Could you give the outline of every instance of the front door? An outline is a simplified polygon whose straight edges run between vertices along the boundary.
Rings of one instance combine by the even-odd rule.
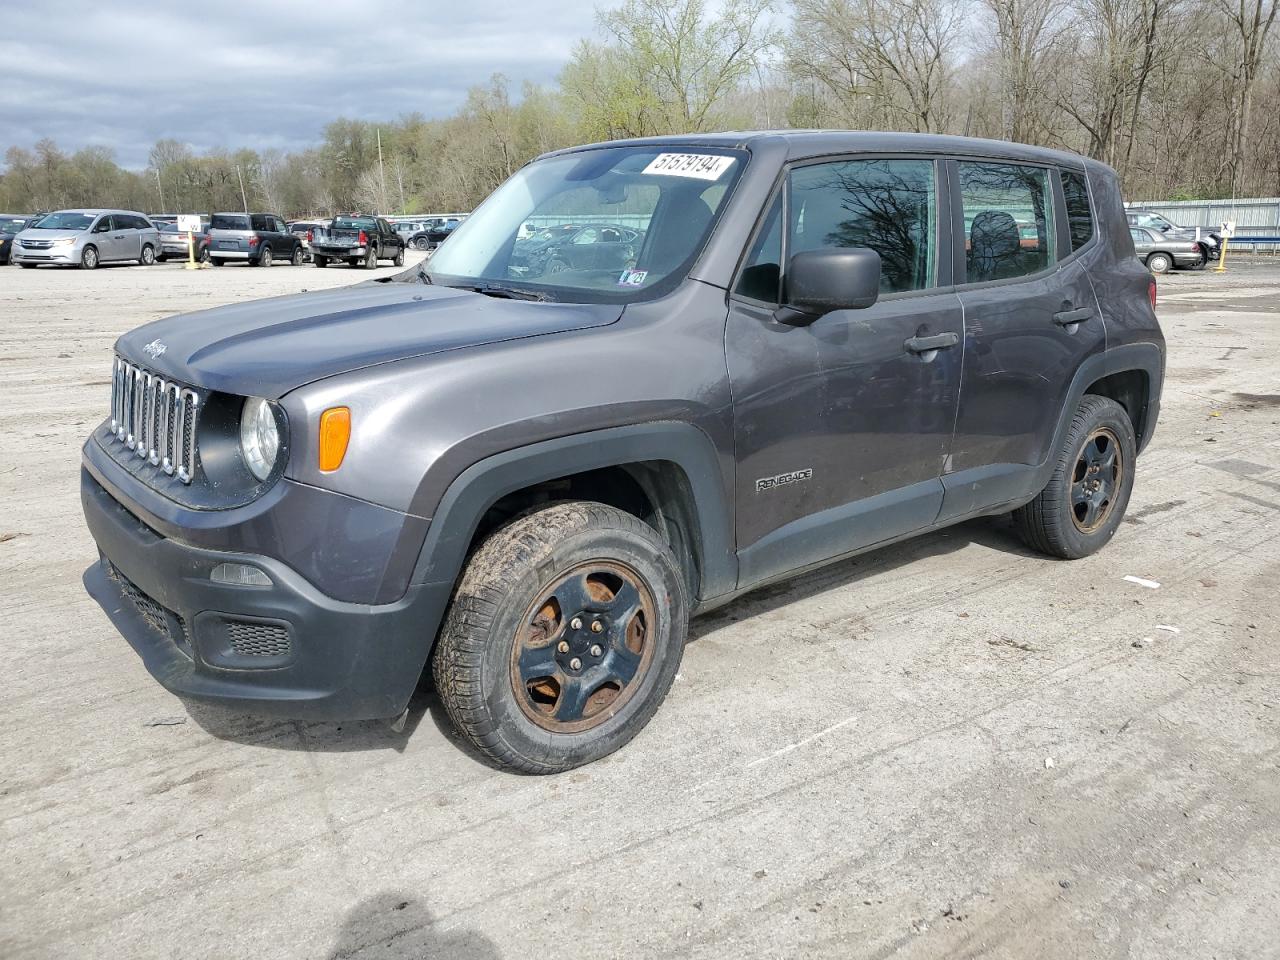
[[[1040,165],[958,159],[954,186],[962,207],[966,241],[959,294],[964,310],[966,334],[962,391],[946,485],[948,490],[943,519],[958,517],[1035,493],[1037,467],[1047,461],[1073,375],[1086,357],[1105,349],[1105,328],[1087,269],[1099,247],[1063,221],[1080,222],[1070,204],[1084,200],[1084,224],[1090,224],[1087,195],[1082,187],[1065,190],[1063,202],[1054,200],[1057,172]]]
[[[942,502],[941,470],[949,449],[959,393],[963,331],[959,300],[949,287],[952,267],[945,229],[948,200],[934,160],[903,158],[812,163],[791,168],[753,244],[731,297],[726,339],[727,364],[733,395],[738,469],[736,509],[741,586],[762,582],[793,570],[925,527],[934,522]],[[786,278],[779,266],[796,252],[830,246],[874,248],[882,259],[881,299],[868,309],[833,311],[807,326],[789,326],[774,319],[777,306],[786,299]]]

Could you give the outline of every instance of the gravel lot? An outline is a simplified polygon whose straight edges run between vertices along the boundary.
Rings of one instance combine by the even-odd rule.
[[[1280,268],[1237,261],[1228,272],[1163,277],[1159,310],[1171,347],[1162,418],[1120,534],[1100,556],[1068,564],[1026,552],[999,521],[977,521],[759,592],[695,623],[679,681],[654,723],[619,755],[566,776],[535,779],[496,773],[462,751],[429,693],[417,699],[402,734],[383,724],[293,723],[242,718],[179,701],[159,688],[80,586],[95,552],[78,504],[78,446],[107,408],[110,347],[117,334],[150,319],[225,302],[356,282],[368,275],[351,269],[118,267],[91,272],[0,268],[0,498],[0,570],[6,679],[0,712],[0,956],[17,957],[631,957],[996,957],[1259,958],[1280,952]]]

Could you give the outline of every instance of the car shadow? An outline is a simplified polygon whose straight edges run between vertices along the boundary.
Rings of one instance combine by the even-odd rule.
[[[363,900],[348,912],[326,957],[330,960],[352,960],[356,958],[390,956],[419,958],[423,960],[500,960],[501,953],[489,938],[479,932],[462,929],[441,930],[428,907],[412,895],[401,891],[387,890]]]
[[[187,700],[183,702],[192,720],[210,735],[226,741],[281,750],[342,753],[391,749],[401,753],[425,718],[430,720],[445,740],[479,763],[497,770],[496,766],[456,733],[435,691],[426,669],[403,717],[394,722],[390,720],[334,721],[297,721],[247,716],[214,704]],[[975,544],[1023,557],[1046,559],[1020,543],[1007,517],[976,519],[862,554],[750,592],[690,622],[689,644],[730,623],[749,620],[791,604],[832,590],[848,588],[869,577],[889,573],[931,557],[942,556]]]

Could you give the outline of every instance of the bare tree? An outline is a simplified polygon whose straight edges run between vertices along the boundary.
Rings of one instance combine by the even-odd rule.
[[[1238,195],[1242,186],[1255,86],[1262,68],[1271,28],[1277,16],[1278,0],[1214,0],[1230,28],[1237,43],[1238,61],[1227,66],[1233,81],[1232,113],[1229,134],[1229,155],[1228,168],[1232,195]]]

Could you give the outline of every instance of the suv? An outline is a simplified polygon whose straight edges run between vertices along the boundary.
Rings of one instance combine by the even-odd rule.
[[[213,213],[210,218],[208,233],[208,260],[214,266],[220,266],[229,261],[245,262],[251,266],[271,267],[276,260],[282,260],[294,266],[302,266],[305,254],[301,239],[290,232],[280,216],[267,213]]]
[[[311,719],[401,716],[426,667],[453,724],[494,764],[529,772],[563,771],[613,752],[647,724],[671,686],[681,659],[688,618],[796,573],[972,517],[1011,513],[1025,542],[1051,557],[1083,558],[1116,534],[1158,414],[1166,350],[1154,310],[1155,280],[1135,255],[1114,171],[1069,153],[999,142],[926,135],[807,132],[662,137],[563,150],[537,158],[500,187],[433,258],[386,281],[219,308],[149,323],[117,340],[110,413],[83,445],[82,505],[101,557],[84,581],[155,677],[172,692],[248,711]],[[621,209],[645,233],[633,265],[571,268],[531,279],[511,269],[521,224],[555,215],[589,222]]]
[[[48,213],[26,224],[13,240],[11,259],[21,267],[32,268],[47,264],[96,269],[100,263],[132,261],[148,266],[155,262],[160,243],[159,231],[143,214],[132,211],[91,209],[72,209]]]

